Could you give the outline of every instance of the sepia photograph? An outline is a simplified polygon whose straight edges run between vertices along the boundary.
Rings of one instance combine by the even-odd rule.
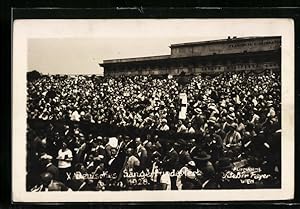
[[[13,196],[16,201],[47,202],[92,201],[97,202],[120,201],[194,201],[265,200],[293,199],[294,177],[294,92],[294,49],[293,22],[288,19],[146,19],[136,20],[20,20],[14,23],[13,83]]]

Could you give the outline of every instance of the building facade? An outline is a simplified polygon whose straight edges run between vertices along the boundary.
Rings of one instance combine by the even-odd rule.
[[[99,65],[104,68],[104,75],[107,76],[132,75],[179,75],[183,73],[187,75],[206,73],[216,73],[232,71],[262,71],[267,69],[276,70],[281,70],[281,36],[272,36],[270,37],[252,37],[236,38],[236,37],[219,40],[173,44],[170,46],[171,50],[171,54],[167,55],[144,57],[131,58],[121,59],[105,60]]]

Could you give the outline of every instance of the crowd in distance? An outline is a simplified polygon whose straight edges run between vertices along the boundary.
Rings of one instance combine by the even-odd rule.
[[[280,185],[280,140],[281,118],[281,81],[279,72],[266,71],[260,74],[241,72],[229,72],[211,76],[193,76],[186,82],[179,82],[179,78],[171,77],[139,76],[126,76],[114,77],[44,75],[28,83],[27,90],[28,94],[27,109],[28,120],[35,120],[47,124],[42,130],[28,125],[27,139],[29,152],[28,163],[27,187],[33,191],[56,190],[90,190],[94,191],[111,190],[203,189],[216,188],[240,188],[244,186],[239,179],[226,179],[223,174],[238,167],[249,167],[260,168],[272,177],[245,187],[264,187]],[[108,134],[91,130],[81,123],[93,126],[117,127],[117,130],[124,130],[128,127],[134,128],[134,133],[118,131]],[[179,94],[184,92],[187,97],[187,110],[185,119],[178,118],[182,105]],[[128,173],[146,174],[141,178],[136,178]],[[57,121],[64,121],[62,126],[57,126]]]

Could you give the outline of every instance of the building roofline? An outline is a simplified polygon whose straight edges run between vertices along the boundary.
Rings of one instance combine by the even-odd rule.
[[[103,60],[103,63],[99,63],[101,67],[102,66],[103,66],[107,64],[113,64],[124,63],[131,62],[148,61],[152,61],[166,59],[170,58],[170,55],[161,55],[157,56],[153,56],[141,57],[129,58],[115,59]]]
[[[251,37],[233,37],[225,39],[212,40],[208,41],[190,42],[174,44],[172,44],[168,47],[173,48],[189,46],[195,46],[213,44],[227,42],[243,41],[245,40],[262,39],[279,38],[281,38],[281,36],[253,36]]]
[[[252,40],[263,39],[277,38],[281,38],[281,36],[253,36],[251,37],[242,37],[238,38],[234,37],[229,39],[223,39],[207,41],[193,42],[192,42],[173,44],[168,47],[172,48],[190,46],[195,46],[213,44],[227,42],[225,43],[230,43],[238,41]],[[130,58],[113,59],[103,60],[103,63],[99,63],[100,66],[103,67],[107,65],[116,64],[128,63],[133,62],[155,61],[173,58],[171,54],[167,55],[149,56],[140,57]]]
[[[208,59],[212,57],[217,57],[236,56],[238,55],[243,56],[251,56],[260,54],[271,53],[275,53],[279,51],[277,50],[272,50],[268,51],[250,52],[245,53],[241,53],[225,54],[208,55],[202,56],[182,56],[178,57],[166,56],[156,56],[157,59],[140,59],[137,61],[116,62],[106,63],[99,63],[100,66],[103,67],[111,65],[126,64],[130,63],[135,64],[141,62],[146,62],[165,61],[170,61],[183,60],[187,60],[200,59],[198,58],[204,59]],[[150,57],[145,57],[148,58]],[[157,58],[160,57],[159,59]]]

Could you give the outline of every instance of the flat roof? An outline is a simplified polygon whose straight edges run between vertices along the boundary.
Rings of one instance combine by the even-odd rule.
[[[182,47],[187,46],[204,45],[220,43],[231,42],[239,41],[252,40],[263,39],[267,39],[282,38],[279,36],[256,36],[254,37],[233,37],[225,39],[212,40],[208,41],[192,42],[181,43],[175,44],[171,44],[170,48]]]
[[[126,62],[122,59],[116,60],[112,60],[112,62],[109,62],[99,63],[99,66],[103,67],[111,65],[120,64],[128,64],[128,63],[132,64],[136,64],[144,62],[147,63],[152,63],[158,61],[163,61],[167,63],[167,62],[174,61],[193,60],[201,58],[202,59],[209,59],[210,57],[214,57],[218,56],[222,57],[239,56],[247,56],[260,55],[272,53],[276,53],[278,51],[276,50],[271,50],[269,51],[262,51],[243,53],[223,54],[210,55],[200,56],[185,56],[179,57],[165,56],[145,57],[145,59],[140,57],[138,58],[132,58],[136,60],[134,61],[127,61],[130,59],[125,59],[127,60]]]
[[[151,56],[143,57],[127,58],[117,59],[103,60],[103,63],[99,65],[102,65],[100,66],[107,64],[123,63],[130,62],[148,61],[152,61],[166,59],[170,58],[170,55],[161,55],[157,56]]]

